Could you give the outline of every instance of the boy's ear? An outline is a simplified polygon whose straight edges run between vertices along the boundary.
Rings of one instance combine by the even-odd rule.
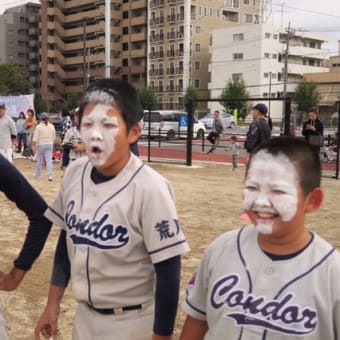
[[[313,212],[317,210],[321,207],[323,201],[324,193],[322,189],[320,188],[315,188],[312,192],[308,194],[306,201],[305,210],[306,213]]]
[[[141,131],[141,128],[139,123],[136,123],[130,130],[128,134],[128,139],[130,144],[132,144],[136,142],[139,139]]]

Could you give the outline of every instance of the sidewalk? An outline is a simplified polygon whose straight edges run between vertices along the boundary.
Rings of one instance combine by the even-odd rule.
[[[150,161],[155,160],[161,158],[177,160],[183,161],[183,163],[186,163],[186,150],[177,150],[164,148],[152,147],[150,154]],[[216,162],[219,163],[232,163],[232,158],[230,153],[224,150],[223,149],[224,153],[209,153],[209,154],[202,152],[192,151],[192,161]],[[139,148],[140,155],[144,157],[148,157],[148,150],[147,146],[140,145]],[[245,164],[245,157],[241,154],[238,159],[238,164]]]

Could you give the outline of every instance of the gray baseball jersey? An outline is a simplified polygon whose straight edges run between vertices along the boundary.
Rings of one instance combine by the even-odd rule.
[[[68,253],[71,265],[72,286],[75,299],[79,302],[91,303],[98,308],[112,308],[146,303],[154,298],[154,264],[186,252],[189,248],[180,226],[174,202],[174,194],[168,181],[132,154],[127,165],[116,177],[103,183],[95,184],[90,176],[93,167],[87,157],[82,157],[71,164],[65,174],[60,192],[54,203],[46,210],[46,216],[56,224],[61,225],[66,230]]]
[[[340,255],[331,245],[315,234],[313,240],[303,251],[293,258],[276,261],[271,260],[260,248],[257,241],[257,233],[254,226],[250,226],[223,234],[209,246],[202,260],[196,273],[189,283],[186,298],[183,306],[187,313],[197,319],[206,320],[209,328],[205,338],[217,340],[226,339],[230,340],[271,339],[279,340],[284,339],[301,339],[316,340],[325,339],[329,340],[340,339]]]

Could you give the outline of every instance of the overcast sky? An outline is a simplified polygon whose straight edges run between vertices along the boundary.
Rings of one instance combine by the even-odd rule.
[[[272,4],[268,6],[268,12],[271,12],[271,16],[267,22],[278,26],[287,27],[289,21],[292,28],[301,28],[321,35],[330,42],[323,47],[332,55],[338,54],[338,45],[337,41],[340,40],[340,0],[334,0],[276,0],[268,1],[264,1]],[[22,4],[27,2],[27,0],[0,0],[0,13],[1,15],[6,8]],[[31,2],[39,3],[39,0],[32,0]]]

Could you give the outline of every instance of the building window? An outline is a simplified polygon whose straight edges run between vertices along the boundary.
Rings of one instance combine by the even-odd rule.
[[[200,80],[199,79],[195,79],[194,82],[194,84],[195,88],[199,89],[200,87]]]
[[[233,60],[242,60],[243,58],[243,53],[233,53],[232,57],[233,55]]]
[[[123,43],[122,45],[122,49],[123,51],[127,51],[128,49],[128,43]]]
[[[276,79],[277,75],[276,73],[272,73],[271,76],[271,78]]]
[[[233,35],[233,41],[239,41],[244,40],[244,34],[242,33],[236,33],[234,34]]]
[[[268,39],[269,39],[271,35],[269,34],[271,33],[265,33],[265,38]]]
[[[269,59],[270,55],[269,53],[264,53],[264,58]]]
[[[256,6],[256,0],[253,0],[253,6]]]
[[[201,51],[200,44],[195,44],[195,52],[200,52]]]
[[[209,16],[212,17],[213,15],[213,8],[210,7],[209,10]]]
[[[206,6],[204,9],[204,16],[208,16],[208,9]]]
[[[125,19],[129,18],[129,12],[128,11],[124,11],[123,14],[123,19]]]
[[[277,54],[275,53],[272,54],[272,59],[277,59]]]
[[[128,64],[128,59],[123,59],[122,61],[122,65],[123,67],[127,67],[129,63]],[[154,66],[153,63],[152,66]]]
[[[250,4],[250,0],[243,0],[243,4],[245,5],[249,5]]]
[[[233,73],[232,75],[232,79],[233,81],[242,80],[243,78],[243,74],[241,73]]]
[[[202,6],[199,6],[198,15],[201,17],[203,14]]]
[[[195,67],[194,65],[196,71],[200,70],[200,62],[199,61],[195,61],[195,65],[194,63]]]
[[[277,40],[278,38],[278,34],[273,34],[273,39]]]
[[[123,35],[125,35],[129,34],[129,28],[127,27],[123,27]]]
[[[197,25],[196,28],[196,34],[200,34],[202,30],[202,27]]]
[[[269,73],[265,72],[264,74],[264,78],[268,78],[269,77]]]
[[[245,24],[246,23],[252,23],[252,15],[250,14],[244,14],[243,16]]]

